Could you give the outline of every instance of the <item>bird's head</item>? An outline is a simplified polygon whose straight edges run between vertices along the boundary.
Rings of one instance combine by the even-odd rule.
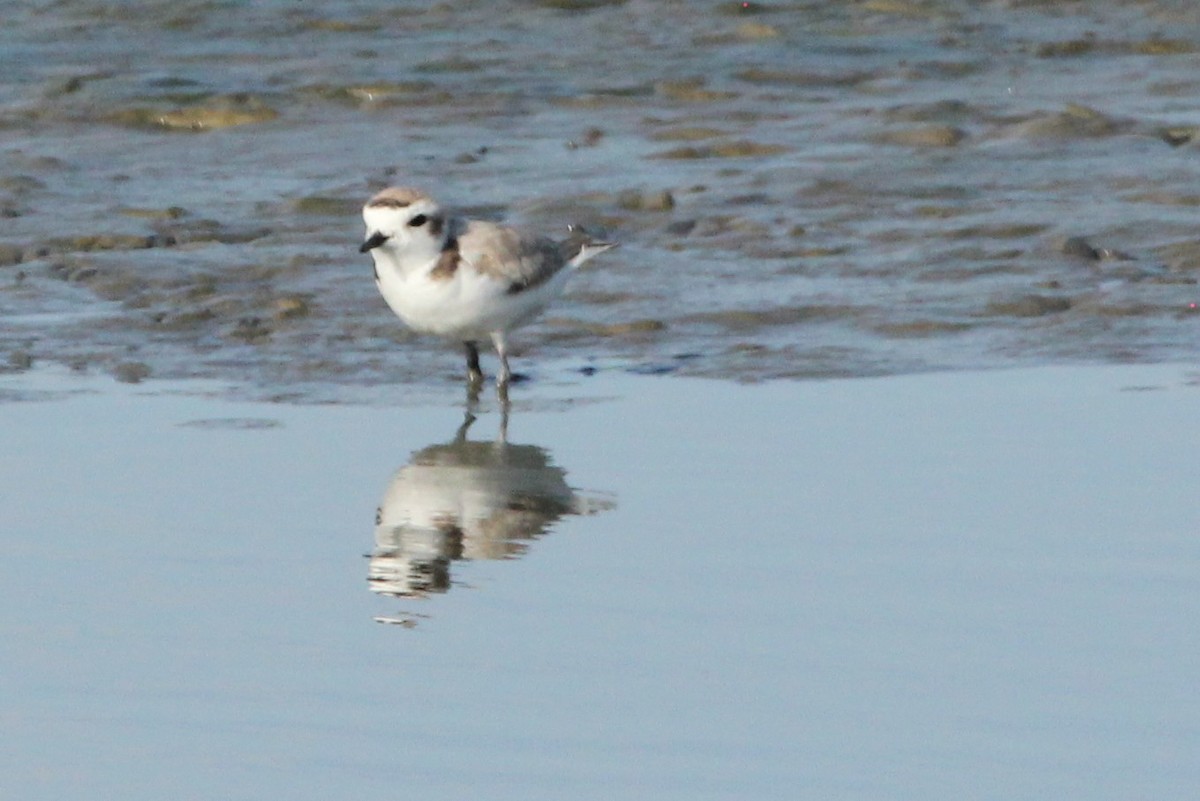
[[[445,245],[447,234],[447,222],[445,214],[435,200],[419,190],[400,187],[393,187],[381,191],[368,201],[363,209],[363,218],[366,225],[366,238],[360,247],[362,253],[380,250],[396,257],[418,259],[435,259]]]

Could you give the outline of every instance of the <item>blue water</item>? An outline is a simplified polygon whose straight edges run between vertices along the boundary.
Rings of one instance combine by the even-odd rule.
[[[1197,612],[1195,375],[1185,368],[1047,369],[745,387],[680,379],[599,377],[584,386],[543,389],[541,406],[519,403],[508,424],[508,443],[539,448],[575,491],[606,499],[593,515],[561,515],[515,559],[450,561],[450,588],[420,597],[383,597],[367,586],[376,510],[396,473],[429,445],[452,442],[462,411],[444,402],[405,408],[243,404],[192,394],[204,386],[160,384],[157,392],[44,374],[4,379],[5,390],[64,391],[53,399],[0,405],[0,531],[0,669],[4,690],[0,793],[16,799],[319,799],[394,794],[441,798],[1115,799],[1187,797],[1200,779]],[[486,404],[468,439],[493,442],[501,421]],[[475,498],[483,485],[467,480],[441,487]]]

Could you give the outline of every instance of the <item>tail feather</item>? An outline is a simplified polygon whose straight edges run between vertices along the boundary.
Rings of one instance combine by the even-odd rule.
[[[617,243],[596,241],[582,245],[577,255],[571,261],[572,266],[577,267],[581,265],[589,259],[598,254],[617,247]]]
[[[564,254],[568,260],[568,265],[573,268],[581,265],[588,260],[598,254],[616,247],[618,243],[598,240],[591,237],[581,226],[572,225],[567,227],[570,233],[568,239],[561,244]]]

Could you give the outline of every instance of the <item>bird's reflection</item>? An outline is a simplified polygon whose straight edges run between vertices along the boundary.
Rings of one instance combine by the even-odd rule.
[[[475,416],[469,414],[449,443],[431,445],[414,453],[409,462],[395,473],[376,512],[375,547],[370,560],[369,585],[374,592],[391,596],[412,597],[447,591],[450,586],[451,562],[464,559],[504,559],[522,556],[532,540],[546,533],[552,524],[565,515],[594,514],[614,507],[613,499],[602,494],[577,492],[567,485],[565,471],[553,464],[550,454],[540,446],[508,444],[506,436],[507,415],[502,416],[500,433],[495,441],[471,441],[466,436]]]

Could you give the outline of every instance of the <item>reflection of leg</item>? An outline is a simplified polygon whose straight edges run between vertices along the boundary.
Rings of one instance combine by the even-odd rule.
[[[482,379],[478,380],[469,379],[466,385],[466,399],[465,406],[466,414],[470,416],[477,412],[479,407],[480,393],[482,383]]]
[[[472,412],[469,406],[465,413],[463,422],[456,431],[454,441],[458,443],[465,442],[468,430],[476,419],[475,415]]]
[[[503,443],[507,443],[507,432],[509,417],[510,406],[507,389],[507,385],[502,385],[497,389],[500,411],[500,427],[498,437],[498,442]]]
[[[464,346],[467,364],[467,375],[469,384],[477,385],[483,382],[483,374],[480,366],[478,349],[475,343],[471,341],[465,341]]]

